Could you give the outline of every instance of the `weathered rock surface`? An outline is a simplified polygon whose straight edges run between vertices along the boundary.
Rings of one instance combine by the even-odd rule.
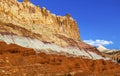
[[[66,53],[72,55],[88,58],[99,59],[103,59],[103,57],[99,55],[101,55],[101,54],[96,48],[82,42],[82,41],[80,38],[77,23],[73,20],[69,14],[66,14],[66,16],[57,16],[51,13],[43,7],[43,8],[38,7],[34,5],[28,0],[24,0],[23,2],[19,2],[16,0],[0,0],[0,40],[4,41],[8,44],[16,44],[24,47],[31,48],[32,48],[38,52],[39,52],[44,49],[45,51],[50,52],[49,49],[59,53]]]
[[[47,54],[40,52],[42,53],[34,53],[36,52],[32,49],[26,48],[13,44],[9,44],[9,45],[4,42],[0,42],[0,76],[19,76],[19,75],[24,76],[37,76],[41,75],[44,76],[48,75],[53,76],[86,76],[90,75],[103,76],[119,76],[120,74],[120,65],[117,64],[113,62],[109,61],[101,60],[103,59],[97,60],[85,59],[78,57],[67,57],[64,55],[51,54]]]
[[[101,52],[108,52],[110,50],[101,45],[99,45],[97,49]]]
[[[27,55],[35,55],[36,53],[33,49],[27,48],[22,47],[15,44],[6,44],[5,42],[1,42],[0,40],[0,54],[10,54],[8,53],[12,54],[16,53],[14,54],[20,54],[24,56]]]
[[[108,49],[103,46],[100,45],[97,49],[101,52],[103,56],[111,59],[116,62],[120,64],[120,50],[111,49],[113,50]]]
[[[111,51],[113,52],[102,53],[104,57],[106,57],[110,58],[120,64],[120,51]]]
[[[19,76],[17,75],[24,76],[39,76],[43,75],[43,76],[47,75],[54,76],[58,75],[59,76],[64,76],[68,75],[69,76],[73,75],[74,76],[78,76],[83,75],[81,76],[90,75],[95,75],[99,76],[108,75],[106,76],[120,75],[120,65],[110,61],[111,60],[106,60],[106,58],[102,57],[102,55],[96,48],[89,45],[83,42],[80,38],[77,23],[73,20],[69,14],[66,14],[66,16],[57,16],[53,14],[52,14],[45,8],[41,8],[30,3],[29,0],[23,0],[23,2],[19,2],[16,0],[0,0],[0,76],[8,75],[13,76]],[[100,60],[95,60],[98,59]]]
[[[3,23],[7,24],[9,26],[5,27],[5,28],[9,30],[10,33],[12,33],[16,34],[20,36],[24,36],[24,34],[21,34],[22,30],[14,30],[18,27],[21,28],[25,30],[28,30],[28,32],[31,32],[38,35],[42,35],[42,37],[45,41],[53,43],[60,45],[65,45],[63,46],[67,45],[67,43],[60,39],[55,36],[55,34],[61,34],[67,36],[69,38],[79,41],[80,39],[77,23],[73,20],[69,14],[66,14],[66,16],[57,16],[53,14],[51,14],[48,10],[47,11],[45,7],[41,8],[37,6],[36,6],[29,2],[29,0],[25,0],[22,2],[21,3],[16,0],[0,0],[0,23]],[[9,24],[10,25],[13,27],[12,25],[16,25],[15,26],[14,28],[10,28]],[[2,31],[4,31],[5,30],[3,26],[2,29],[1,27]],[[39,38],[35,36],[36,37],[32,36],[35,38]],[[0,24],[2,26],[4,25]],[[30,34],[27,35],[30,36]]]

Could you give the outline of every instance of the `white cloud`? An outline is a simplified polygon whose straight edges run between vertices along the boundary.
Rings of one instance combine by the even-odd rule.
[[[83,40],[84,42],[94,46],[105,45],[109,45],[114,43],[112,41],[102,40],[98,39],[96,40]]]

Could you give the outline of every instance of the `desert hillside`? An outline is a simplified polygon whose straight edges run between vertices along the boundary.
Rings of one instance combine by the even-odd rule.
[[[86,76],[90,75],[103,76],[119,76],[120,74],[120,65],[111,58],[104,56],[97,48],[87,44],[82,41],[80,36],[78,27],[77,22],[69,15],[71,14],[67,14],[64,16],[58,16],[52,13],[44,7],[42,8],[33,4],[28,0],[23,0],[23,2],[19,2],[16,0],[0,0],[0,76],[52,76]]]
[[[37,53],[32,49],[26,48],[13,44],[9,44],[9,45],[4,42],[0,42],[0,75],[3,76],[9,75],[10,76],[19,76],[17,75],[26,76],[48,76],[46,75],[53,76],[86,76],[90,75],[105,76],[119,76],[120,74],[120,65],[118,64],[107,60],[107,61],[101,59],[99,60],[86,59],[78,57],[69,56],[69,57],[62,54],[58,55],[59,54],[45,54],[44,52],[38,53]]]

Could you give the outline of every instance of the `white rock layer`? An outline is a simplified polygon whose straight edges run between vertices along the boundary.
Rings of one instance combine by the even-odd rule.
[[[87,53],[85,50],[81,50],[77,47],[63,47],[53,44],[46,44],[41,41],[37,39],[32,39],[28,37],[21,37],[13,35],[1,35],[0,33],[0,41],[4,41],[8,44],[12,43],[15,44],[25,47],[30,48],[32,48],[36,50],[36,52],[40,52],[40,51],[44,50],[44,52],[52,52],[48,50],[51,50],[58,53],[64,53],[76,56],[88,58],[93,59],[105,59],[99,55],[95,54],[97,53],[87,51]]]

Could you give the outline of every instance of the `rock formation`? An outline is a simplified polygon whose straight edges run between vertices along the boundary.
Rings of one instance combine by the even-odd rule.
[[[111,52],[102,53],[104,57],[106,57],[110,58],[114,61],[120,64],[120,50],[114,51],[108,50],[111,51]]]
[[[108,50],[108,49],[101,45],[99,45],[97,49],[101,52],[107,52]]]
[[[34,53],[36,52],[32,49],[22,47],[15,44],[7,44],[4,42],[0,42],[0,76],[20,76],[18,75],[25,76],[40,76],[38,75],[44,76],[48,76],[46,75],[53,76],[86,76],[90,75],[95,76],[119,76],[120,74],[120,65],[115,63],[108,60],[107,61],[100,59],[101,60],[96,60],[86,59],[78,57],[74,57],[70,56],[71,57],[65,57],[67,56],[60,54],[62,55],[52,54],[47,54],[40,52],[42,53]]]
[[[50,13],[45,7],[41,8],[34,5],[28,0],[24,0],[23,2],[19,2],[16,0],[0,0],[0,40],[4,41],[8,44],[12,43],[15,44],[25,47],[30,48],[32,48],[38,52],[40,52],[43,48],[45,51],[46,52],[50,52],[52,51],[47,51],[50,49],[55,52],[61,53],[62,52],[70,54],[70,55],[81,56],[86,58],[101,59],[100,52],[95,48],[85,43],[84,44],[80,38],[77,24],[75,20],[69,15],[71,14],[66,14],[66,16],[57,16],[53,14]]]
[[[79,41],[80,39],[77,23],[73,20],[69,14],[66,14],[66,16],[57,16],[53,14],[51,14],[48,10],[47,11],[45,7],[41,8],[33,5],[33,4],[28,1],[30,0],[24,0],[24,1],[20,3],[21,2],[17,2],[17,0],[1,0],[0,3],[0,22],[5,23],[10,23],[14,25],[16,25],[16,27],[25,28],[23,29],[29,30],[29,31],[39,35],[42,35],[42,37],[45,41],[61,45],[67,45],[66,42],[63,41],[59,39],[54,35],[57,34],[61,34],[73,39]],[[13,33],[18,35],[17,31],[15,31],[13,32],[14,29],[10,29],[9,32]],[[19,34],[19,36],[23,36],[23,34]],[[34,38],[36,38],[35,36]]]
[[[101,45],[97,48],[100,52],[101,52],[103,56],[111,59],[114,61],[117,61],[115,62],[120,63],[120,50],[115,50],[111,49],[113,50],[108,49]]]
[[[32,4],[29,0],[23,0],[23,2],[19,2],[16,0],[0,0],[0,76],[8,75],[13,76],[44,76],[48,75],[53,76],[77,76],[82,75],[80,76],[89,75],[94,75],[101,76],[105,74],[110,76],[111,75],[120,75],[120,65],[117,64],[113,62],[109,59],[105,57],[103,57],[101,53],[94,47],[83,42],[82,41],[80,37],[78,27],[76,21],[69,15],[71,14],[67,14],[64,16],[57,16],[51,13],[45,7],[41,8]]]

